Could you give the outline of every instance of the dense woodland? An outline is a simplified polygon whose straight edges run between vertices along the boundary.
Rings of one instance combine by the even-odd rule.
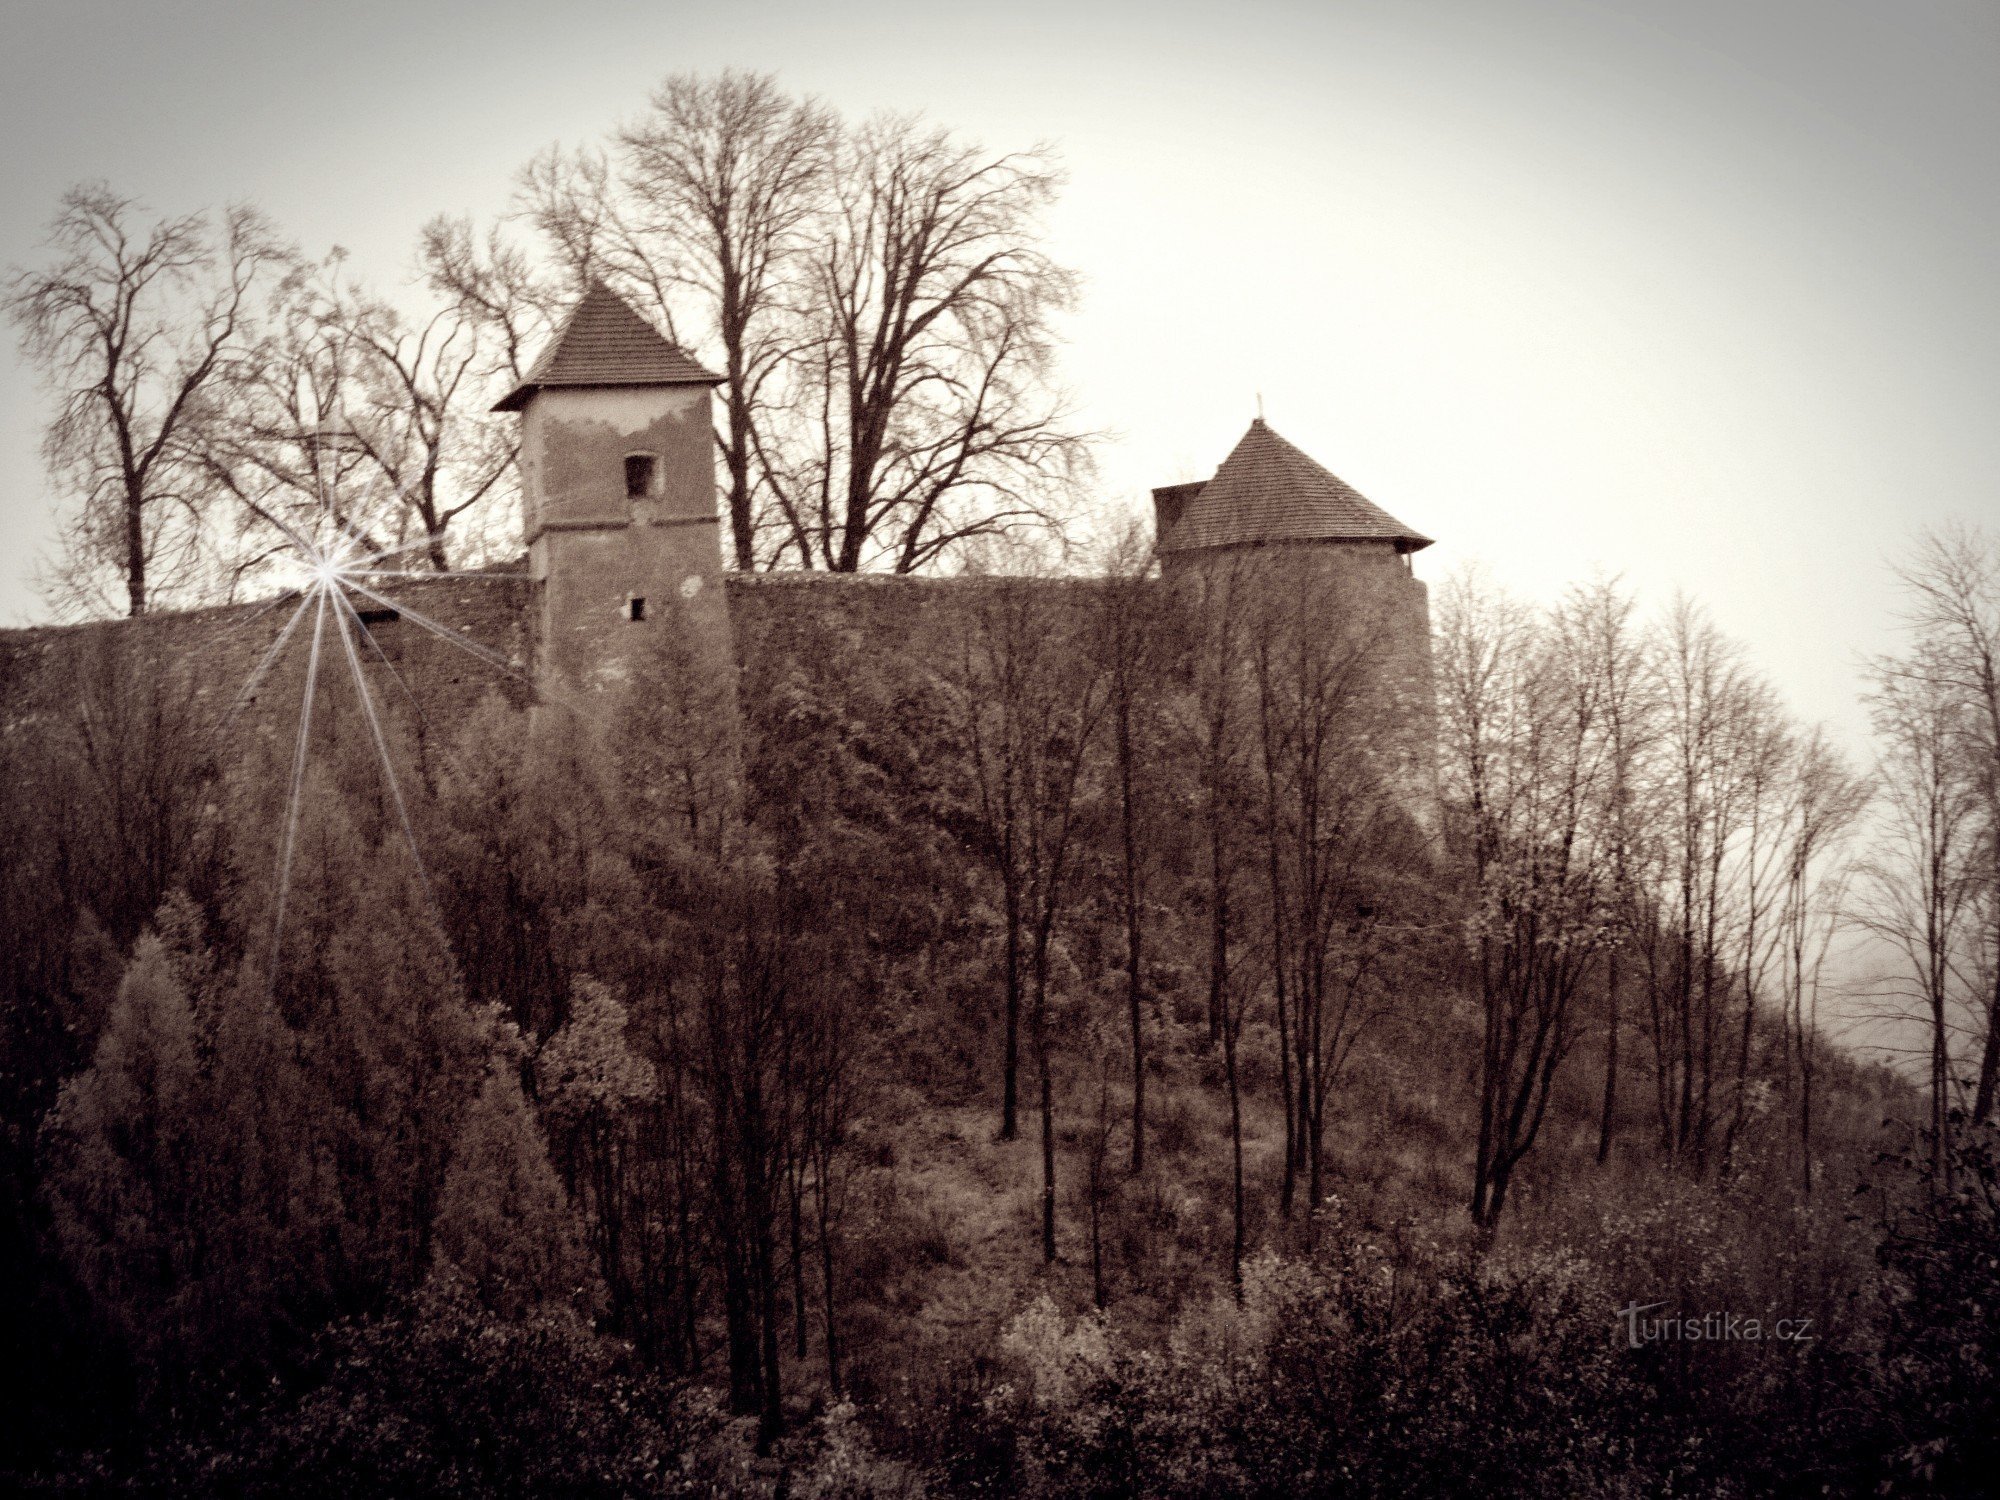
[[[223,739],[115,650],[85,651],[72,700],[9,731],[5,1075],[9,1337],[36,1375],[7,1415],[16,1483],[207,1493],[741,1493],[1366,1493],[1449,1487],[1570,1492],[1977,1489],[1992,1455],[1997,1182],[1972,993],[1953,990],[1943,1094],[1852,1057],[1825,1033],[1822,960],[1860,882],[1914,871],[1855,861],[1865,790],[1688,607],[1642,624],[1611,585],[1532,611],[1464,579],[1441,591],[1437,627],[1444,819],[1429,829],[1384,750],[1370,636],[1290,563],[1260,561],[1172,591],[1133,568],[1092,581],[966,580],[921,651],[841,636],[745,662],[740,731],[667,630],[654,671],[599,728],[495,694],[468,722],[438,723],[384,695],[390,778],[345,678],[320,679],[296,804],[287,794],[297,724]],[[1961,758],[1952,986],[1990,974],[1990,838]],[[1812,1321],[1809,1342],[1627,1343],[1616,1313],[1629,1304]]]
[[[2000,554],[1971,532],[1918,539],[1904,563],[1906,648],[1866,669],[1879,760],[1852,766],[1686,601],[1646,614],[1612,581],[1531,606],[1470,575],[1433,587],[1435,681],[1388,670],[1368,606],[1304,563],[1255,556],[1169,588],[1130,542],[1058,580],[993,550],[904,643],[837,628],[746,654],[736,701],[705,682],[670,618],[645,675],[590,714],[529,696],[503,669],[476,714],[440,722],[358,635],[352,671],[277,667],[251,716],[189,706],[194,661],[151,666],[106,629],[70,638],[63,687],[4,681],[5,866],[0,868],[0,1320],[25,1378],[0,1417],[0,1469],[22,1490],[256,1495],[803,1494],[1980,1493],[2000,1456],[2000,1175],[1993,1121],[2000,1043]],[[852,126],[757,79],[676,80],[604,150],[530,165],[519,218],[486,234],[441,220],[423,238],[431,323],[352,290],[337,260],[305,263],[252,214],[153,223],[105,188],[65,204],[50,267],[13,275],[8,306],[60,399],[48,451],[75,523],[52,598],[134,614],[265,590],[299,517],[324,514],[419,569],[459,566],[506,542],[474,524],[512,496],[510,436],[472,398],[519,374],[558,291],[601,274],[727,372],[717,440],[737,564],[915,570],[1064,517],[1088,455],[1051,382],[1049,320],[1070,286],[1033,248],[1048,161],[983,155],[908,121]],[[1861,981],[1920,1044],[1890,1066],[1842,1044]],[[1758,1320],[1762,1339],[1661,1331],[1710,1316]],[[1436,789],[1409,733],[1436,720]]]

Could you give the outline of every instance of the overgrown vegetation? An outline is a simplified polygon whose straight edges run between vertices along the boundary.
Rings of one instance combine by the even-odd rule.
[[[2000,1351],[2000,556],[1971,533],[1927,539],[1906,570],[1909,643],[1870,669],[1882,763],[1857,775],[1687,602],[1648,622],[1612,583],[1534,609],[1463,577],[1440,597],[1434,648],[1329,553],[1230,553],[1162,582],[1130,541],[1097,577],[961,577],[894,641],[831,622],[757,643],[732,702],[661,610],[658,656],[595,716],[496,695],[462,723],[429,722],[380,658],[378,732],[340,678],[280,668],[243,718],[212,721],[105,632],[49,642],[61,682],[2,683],[0,839],[0,1333],[29,1377],[0,1416],[0,1476],[29,1492],[233,1494],[1167,1495],[1977,1493],[1991,1485]],[[1060,518],[1089,459],[1054,381],[1052,328],[1074,287],[1038,238],[1059,175],[1047,153],[991,155],[907,120],[852,125],[760,78],[674,79],[605,147],[532,162],[517,206],[550,253],[440,220],[421,239],[427,310],[414,318],[282,243],[252,211],[160,221],[101,186],[65,199],[46,266],[12,275],[6,305],[59,400],[48,457],[73,507],[58,604],[138,614],[263,586],[294,521],[325,518],[381,559],[434,570],[505,550],[514,434],[486,412],[579,282],[603,278],[725,373],[718,438],[735,565],[911,572]],[[1828,1035],[1834,945],[1858,923],[1895,951],[1894,1002],[1922,1029],[1922,1079],[1858,1061]]]
[[[322,680],[296,811],[284,796],[290,729],[223,740],[107,661],[77,675],[74,697],[6,734],[8,838],[5,1065],[8,1333],[38,1376],[7,1420],[12,1483],[60,1491],[291,1493],[1138,1494],[1973,1492],[1990,1457],[2000,1205],[1991,1128],[1959,1109],[1933,1144],[1925,1093],[1828,1045],[1811,1015],[1823,842],[1801,852],[1803,752],[1679,754],[1683,725],[1728,715],[1675,695],[1695,624],[1623,634],[1624,602],[1599,591],[1543,616],[1462,594],[1441,609],[1447,779],[1441,822],[1411,774],[1363,607],[1302,609],[1340,582],[1266,559],[1200,594],[1130,581],[963,580],[902,650],[841,632],[767,641],[745,671],[741,711],[676,695],[676,643],[600,727],[495,699],[464,725],[389,725],[415,855],[346,684]],[[1710,1316],[1758,1321],[1759,1339],[1661,1331]],[[1801,744],[1776,720],[1733,724],[1731,744]],[[1745,686],[1729,713],[1776,712]]]

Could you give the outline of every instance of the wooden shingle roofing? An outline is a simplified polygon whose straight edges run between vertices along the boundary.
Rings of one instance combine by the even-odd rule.
[[[1177,521],[1157,545],[1161,553],[1284,542],[1339,541],[1388,541],[1401,552],[1415,552],[1433,541],[1399,522],[1257,419],[1206,484],[1187,500]]]
[[[667,340],[603,283],[594,281],[518,387],[493,407],[497,411],[520,411],[537,391],[543,388],[715,384],[724,378],[705,369]]]

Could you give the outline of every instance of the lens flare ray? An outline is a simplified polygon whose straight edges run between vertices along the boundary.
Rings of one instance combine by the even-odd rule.
[[[295,748],[280,852],[267,986],[275,990],[289,891],[289,882],[299,820],[303,785],[310,741],[311,724],[323,642],[328,596],[324,591],[318,597]]]
[[[308,520],[267,517],[289,545],[280,567],[293,584],[255,612],[254,620],[297,600],[289,616],[259,657],[217,728],[223,734],[257,696],[276,667],[303,634],[309,643],[277,852],[267,982],[275,993],[288,917],[319,692],[334,630],[385,786],[426,903],[436,912],[436,899],[407,796],[395,766],[387,727],[368,678],[363,641],[422,718],[422,705],[362,617],[356,601],[370,601],[496,670],[536,688],[534,680],[501,655],[379,589],[394,580],[448,577],[498,579],[517,575],[489,574],[442,575],[394,565],[407,555],[431,546],[432,537],[380,546],[370,535],[399,497],[391,485],[351,506],[340,507],[322,479],[315,514]],[[537,688],[537,700],[561,701]]]

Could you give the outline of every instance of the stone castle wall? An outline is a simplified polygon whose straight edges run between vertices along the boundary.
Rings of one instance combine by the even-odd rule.
[[[772,663],[825,650],[862,663],[894,657],[903,671],[944,670],[962,648],[971,608],[992,589],[1042,588],[1082,609],[1099,586],[1091,579],[938,578],[781,573],[721,577],[735,659],[747,683]],[[413,698],[423,725],[437,731],[458,721],[491,694],[525,706],[537,665],[543,584],[521,570],[399,581],[390,597],[410,612],[368,625],[372,645],[356,641],[372,691],[393,717],[409,721]],[[153,674],[202,718],[221,722],[295,609],[269,602],[74,626],[0,631],[0,732],[10,733],[59,711],[80,679],[109,669]],[[1389,688],[1383,705],[1408,753],[1404,776],[1413,804],[1435,804],[1430,646],[1424,588],[1395,561],[1386,566],[1320,559],[1317,566],[1332,569],[1323,594],[1328,609],[1353,614],[1382,639],[1380,669]],[[295,721],[307,656],[308,618],[238,716],[242,727],[288,735]],[[322,671],[343,685],[350,674],[339,639],[329,624]],[[414,617],[417,613],[479,649],[477,657],[439,638]],[[634,637],[673,626],[671,614],[622,625]],[[1186,574],[1160,587],[1185,587]]]
[[[0,730],[15,730],[58,711],[78,681],[110,660],[122,671],[152,673],[203,719],[227,714],[298,606],[269,601],[74,625],[0,630]],[[492,692],[525,704],[536,665],[542,584],[521,570],[399,581],[383,595],[410,613],[367,626],[372,643],[358,646],[372,689],[392,703],[406,684],[430,718],[461,717]],[[836,632],[880,649],[933,659],[946,648],[967,600],[995,581],[797,573],[724,576],[723,593],[739,662],[810,650]],[[309,615],[241,710],[248,719],[293,710],[303,681],[311,623]],[[322,673],[347,673],[338,636],[329,622]],[[476,657],[440,639],[414,617],[418,614],[480,649]],[[671,627],[675,614],[663,608],[656,618],[624,624],[634,636]],[[379,601],[355,599],[360,610],[380,611]],[[1050,587],[1075,589],[1074,582],[1057,581]]]
[[[224,723],[289,732],[300,697],[310,651],[311,614],[300,620],[282,654],[247,694],[245,690],[297,609],[296,602],[261,602],[122,620],[0,631],[0,733],[12,734],[69,716],[81,688],[128,692],[141,675],[158,685],[165,703],[190,709],[196,722],[219,729]],[[531,581],[525,573],[496,571],[397,581],[392,598],[410,611],[395,618],[374,618],[354,641],[372,691],[394,716],[405,716],[412,696],[426,719],[442,723],[461,717],[492,692],[526,703],[535,651]],[[332,685],[351,676],[341,641],[330,616],[322,642],[321,672]],[[477,648],[479,655],[461,649],[418,622],[417,613]],[[382,615],[378,601],[355,599],[364,614]]]
[[[792,572],[726,575],[724,582],[739,663],[747,664],[773,652],[810,650],[816,638],[840,635],[867,642],[873,649],[940,666],[959,646],[968,610],[984,592],[1024,586],[1024,580],[987,577],[933,577]],[[1077,602],[1087,598],[1095,582],[1086,578],[1053,578],[1025,584]]]

